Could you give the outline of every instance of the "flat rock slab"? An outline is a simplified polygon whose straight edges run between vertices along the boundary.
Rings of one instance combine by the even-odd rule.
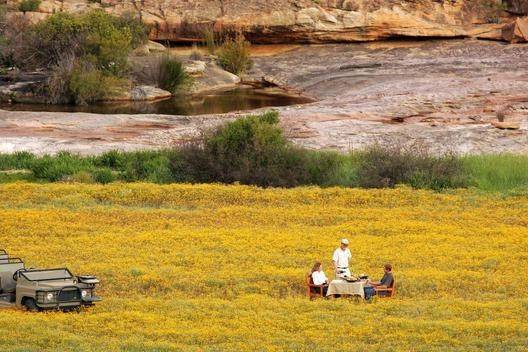
[[[508,130],[519,130],[521,127],[520,123],[514,122],[507,122],[493,121],[491,122],[492,126],[493,126],[499,129]]]
[[[382,42],[366,44],[303,46],[275,55],[255,58],[255,66],[246,79],[253,80],[267,79],[316,99],[315,103],[278,108],[287,136],[297,144],[316,149],[329,148],[344,151],[362,148],[376,142],[396,139],[408,143],[420,143],[439,153],[448,151],[462,154],[469,153],[528,152],[528,45],[505,45],[500,43],[471,40],[406,42]],[[205,129],[241,115],[242,113],[191,117],[156,115],[105,115],[74,113],[46,113],[9,112],[0,110],[0,152],[27,150],[40,153],[67,150],[90,154],[116,148],[127,150],[165,147],[181,143]],[[496,128],[490,124],[502,114],[507,122],[515,122],[519,128],[515,130]]]

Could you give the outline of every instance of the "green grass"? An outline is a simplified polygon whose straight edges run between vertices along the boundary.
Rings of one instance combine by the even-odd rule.
[[[257,115],[250,115],[227,123],[203,134],[202,139],[181,147],[171,149],[124,152],[113,150],[97,156],[82,156],[66,152],[50,155],[36,156],[30,153],[0,154],[0,182],[10,182],[20,180],[57,182],[62,181],[85,183],[110,183],[116,181],[132,182],[143,181],[162,184],[173,183],[237,183],[267,187],[291,187],[313,185],[325,187],[388,188],[403,184],[416,189],[431,189],[437,191],[471,187],[487,192],[523,194],[528,193],[528,155],[501,154],[476,156],[434,155],[426,149],[417,150],[398,144],[384,145],[374,145],[364,150],[343,154],[336,151],[315,151],[293,145],[285,136],[279,124],[279,115],[274,110]],[[27,170],[31,172],[19,173],[15,170]]]
[[[522,191],[528,189],[528,155],[501,154],[491,155],[469,156],[462,158],[468,174],[469,174],[475,187],[478,189],[491,192],[509,192]]]
[[[171,159],[179,152],[172,150],[130,152],[110,151],[98,156],[82,156],[64,152],[52,156],[48,155],[40,156],[25,152],[19,152],[12,154],[0,154],[0,183],[7,183],[19,181],[40,182],[70,181],[83,182],[84,177],[77,177],[78,173],[86,173],[92,177],[95,182],[104,183],[115,181],[131,182],[142,181],[163,184],[178,182],[186,178],[181,175],[171,174]],[[468,156],[460,157],[469,186],[485,192],[515,194],[524,194],[528,192],[528,155],[502,154]],[[315,178],[317,185],[325,186],[361,187],[359,180],[359,171],[364,155],[361,151],[348,154],[338,154],[334,152],[328,152],[310,151],[310,158],[315,166],[318,160],[326,160],[320,156],[325,153],[336,154],[337,163],[330,165],[336,169],[332,172],[321,173],[320,177]],[[89,176],[85,180],[92,180]]]
[[[175,94],[182,89],[192,83],[192,79],[186,71],[184,66],[182,62],[176,58],[167,55],[160,59],[159,63],[158,82],[158,86],[163,89]]]

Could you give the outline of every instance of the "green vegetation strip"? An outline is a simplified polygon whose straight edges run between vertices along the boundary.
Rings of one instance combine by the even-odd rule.
[[[116,181],[128,182],[143,181],[163,184],[179,182],[192,183],[237,183],[267,187],[292,187],[306,185],[376,188],[391,188],[401,183],[419,189],[445,190],[449,189],[473,187],[483,191],[519,194],[528,191],[528,156],[507,154],[473,156],[437,155],[396,144],[388,145],[375,145],[365,150],[344,154],[333,151],[314,151],[295,146],[287,140],[278,124],[279,120],[277,112],[268,112],[261,115],[248,116],[226,124],[208,132],[200,139],[186,146],[163,150],[130,152],[110,151],[98,156],[82,156],[64,152],[53,155],[37,156],[27,152],[0,155],[0,182],[11,182],[21,180],[37,182],[51,182],[62,181],[105,184]]]

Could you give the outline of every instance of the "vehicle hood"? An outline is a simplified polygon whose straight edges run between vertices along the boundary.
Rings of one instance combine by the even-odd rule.
[[[37,288],[56,289],[60,289],[69,286],[73,286],[78,287],[76,283],[75,284],[73,280],[60,280],[54,281],[56,280],[49,280],[51,281],[38,282]]]

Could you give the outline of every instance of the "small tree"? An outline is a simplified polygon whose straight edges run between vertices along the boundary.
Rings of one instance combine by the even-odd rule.
[[[24,14],[27,12],[32,12],[36,11],[39,7],[42,1],[40,0],[22,0],[19,5],[18,7],[19,11],[23,12]]]

